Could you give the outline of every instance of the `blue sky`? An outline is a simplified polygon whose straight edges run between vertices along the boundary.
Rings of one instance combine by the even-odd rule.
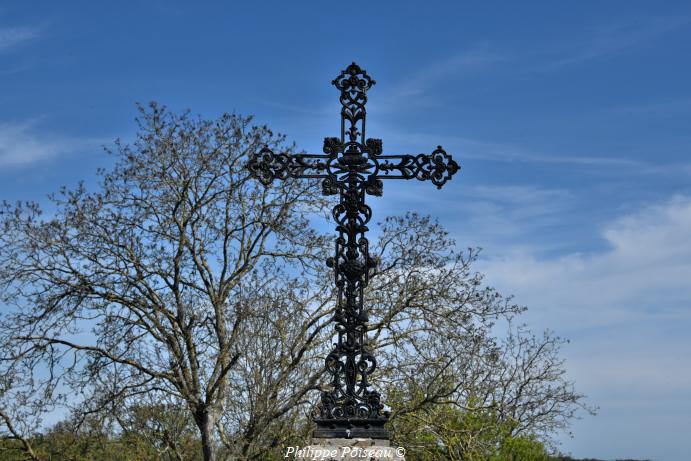
[[[134,134],[135,103],[156,100],[176,110],[187,108],[212,118],[224,111],[256,114],[257,120],[289,135],[302,149],[319,151],[323,137],[338,135],[338,99],[330,81],[354,59],[379,82],[368,95],[368,135],[383,138],[386,153],[429,152],[440,143],[462,163],[461,175],[438,193],[430,184],[387,183],[384,197],[373,202],[377,217],[417,208],[437,215],[462,246],[483,246],[482,269],[491,283],[531,309],[525,319],[536,329],[549,328],[572,341],[565,350],[570,375],[600,410],[597,417],[584,416],[563,439],[562,449],[576,456],[649,458],[664,461],[691,460],[691,309],[691,45],[691,4],[680,2],[330,2],[3,2],[0,12],[0,198],[44,200],[47,193],[82,179],[93,180],[96,167],[109,165],[99,146]]]

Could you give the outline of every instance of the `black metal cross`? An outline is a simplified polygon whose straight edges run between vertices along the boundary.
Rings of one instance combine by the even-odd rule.
[[[333,319],[338,336],[338,341],[326,359],[325,367],[331,377],[331,390],[322,392],[320,406],[312,416],[317,425],[313,437],[367,437],[377,439],[388,439],[388,434],[383,425],[389,420],[378,392],[370,389],[369,377],[376,368],[376,360],[365,344],[368,316],[363,304],[363,293],[376,262],[369,254],[366,233],[372,213],[371,209],[365,202],[365,195],[382,196],[384,179],[408,179],[429,180],[440,189],[459,169],[459,165],[439,146],[430,154],[408,155],[382,155],[382,140],[365,137],[367,91],[376,83],[368,74],[353,62],[332,82],[341,93],[341,137],[327,137],[324,141],[323,154],[298,154],[276,153],[265,147],[250,159],[249,170],[263,183],[267,185],[275,179],[298,178],[317,178],[322,180],[322,190],[325,195],[340,195],[339,203],[332,209],[332,215],[337,224],[338,236],[335,243],[335,255],[327,259],[327,265],[334,270],[335,284],[338,291],[338,301]]]

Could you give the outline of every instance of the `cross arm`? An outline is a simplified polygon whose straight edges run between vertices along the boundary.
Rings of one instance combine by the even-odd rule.
[[[457,162],[439,145],[431,154],[407,155],[377,155],[379,171],[378,179],[417,179],[421,181],[429,180],[440,189],[460,168]]]
[[[311,154],[295,154],[280,152],[275,154],[269,147],[264,147],[257,153],[251,156],[248,165],[250,172],[265,185],[269,184],[275,179],[300,178],[327,178],[327,164],[325,160],[329,159],[329,155]]]

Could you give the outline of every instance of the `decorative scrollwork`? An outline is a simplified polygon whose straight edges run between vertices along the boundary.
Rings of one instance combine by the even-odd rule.
[[[365,190],[367,194],[375,196],[383,196],[383,183],[378,177],[374,176],[369,176],[365,184]]]
[[[434,185],[439,189],[460,169],[459,165],[453,160],[451,156],[447,154],[441,146],[438,146],[436,150],[430,155],[425,155],[421,154],[416,157],[416,162],[418,166],[418,171],[415,177],[419,180],[431,180]]]
[[[365,139],[367,92],[376,82],[354,62],[332,82],[341,93],[341,136],[324,138],[323,154],[298,154],[274,153],[267,146],[249,160],[248,168],[262,183],[267,184],[275,179],[298,178],[320,178],[323,195],[339,195],[339,202],[331,209],[337,232],[334,255],[327,259],[327,266],[333,270],[338,299],[333,319],[337,340],[332,351],[325,359],[325,370],[330,378],[330,389],[322,393],[320,404],[312,415],[318,426],[314,437],[358,437],[387,438],[387,433],[383,426],[388,418],[378,392],[370,389],[369,377],[376,371],[377,363],[373,355],[366,347],[366,338],[368,315],[364,305],[364,293],[377,262],[369,253],[369,244],[366,235],[373,210],[365,203],[365,195],[381,196],[383,192],[383,179],[408,179],[429,180],[440,189],[459,169],[458,164],[439,146],[432,154],[408,155],[382,155],[382,140],[374,138]]]
[[[382,144],[382,140],[375,138],[368,138],[366,141],[366,145],[368,153],[373,156],[378,156],[382,154],[383,149]]]
[[[415,178],[422,181],[429,180],[440,189],[454,174],[460,170],[460,166],[453,159],[440,145],[437,149],[430,154],[420,154],[416,156],[409,155],[393,156],[380,156],[381,161],[378,166],[380,171],[384,174],[383,178],[394,178],[411,179]],[[397,162],[392,162],[389,160],[397,160]]]
[[[330,156],[334,156],[343,151],[344,145],[342,141],[337,137],[327,137],[324,139],[323,152]]]
[[[329,176],[322,180],[322,194],[326,196],[338,194],[339,190],[338,184],[333,176]]]
[[[275,179],[299,178],[310,177],[314,178],[327,177],[324,173],[327,169],[327,164],[319,159],[329,158],[327,156],[303,154],[275,153],[268,147],[263,147],[256,155],[251,156],[247,166],[250,172],[265,185],[269,185]]]
[[[367,101],[366,93],[376,82],[363,70],[359,66],[353,62],[332,82],[341,93],[340,100],[342,107],[341,113],[343,122],[342,129],[342,138],[347,131],[350,141],[355,141],[357,137],[361,133],[364,141],[364,122],[366,115],[365,105]],[[349,122],[350,126],[346,130],[345,121]],[[358,129],[358,122],[361,122],[362,130]]]
[[[275,178],[283,178],[286,172],[291,157],[286,154],[274,154],[268,147],[264,147],[256,154],[252,156],[249,162],[248,167],[251,173],[265,185],[269,185]]]

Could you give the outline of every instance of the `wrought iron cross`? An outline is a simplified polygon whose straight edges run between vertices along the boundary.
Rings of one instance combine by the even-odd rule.
[[[326,358],[325,367],[331,378],[331,390],[322,392],[320,405],[312,417],[318,426],[313,437],[366,437],[378,439],[389,438],[384,426],[388,419],[378,392],[370,389],[369,376],[376,370],[376,360],[365,344],[368,316],[363,304],[364,291],[376,262],[369,254],[366,233],[372,213],[371,209],[365,202],[365,195],[382,196],[384,179],[408,179],[429,180],[440,189],[459,169],[459,165],[439,146],[430,154],[408,155],[382,155],[382,140],[365,137],[367,91],[376,83],[358,64],[352,63],[332,82],[340,92],[341,112],[341,137],[327,137],[324,141],[323,154],[299,154],[275,153],[266,146],[249,160],[249,170],[266,186],[275,179],[298,178],[317,178],[322,180],[322,190],[325,195],[339,195],[339,202],[332,211],[338,233],[335,244],[335,254],[327,260],[328,267],[333,268],[338,299],[333,321],[339,338],[333,350]]]

